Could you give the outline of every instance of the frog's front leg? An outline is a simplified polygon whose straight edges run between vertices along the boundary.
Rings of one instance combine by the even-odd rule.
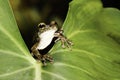
[[[40,60],[41,60],[41,56],[38,50],[37,51],[37,47],[39,43],[38,42],[34,44],[31,49],[32,53],[31,51],[32,56],[34,56],[38,58]]]
[[[63,30],[60,30],[58,31],[54,34],[56,38],[57,36],[58,38],[54,41],[56,42],[60,40],[62,45],[62,48],[68,47],[69,49],[71,45],[72,47],[73,43],[71,41],[66,38],[63,34]]]

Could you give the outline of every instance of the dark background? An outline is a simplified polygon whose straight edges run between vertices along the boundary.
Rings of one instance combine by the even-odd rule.
[[[118,8],[120,11],[120,0],[100,0],[103,2],[103,6],[106,7],[111,7]]]
[[[50,24],[48,23],[52,20],[56,20],[61,27],[65,19],[67,14],[69,2],[72,0],[10,0],[10,2],[12,6],[14,14],[22,36],[29,49],[31,48],[31,46],[35,43],[32,43],[32,38],[35,32],[37,24],[40,22],[44,22],[48,24]],[[120,9],[120,0],[101,0],[103,4],[104,7],[112,7]]]

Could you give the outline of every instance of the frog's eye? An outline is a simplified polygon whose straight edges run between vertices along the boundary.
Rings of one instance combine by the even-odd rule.
[[[58,25],[56,21],[51,21],[50,26]]]
[[[37,25],[39,26],[37,27],[42,28],[46,26],[46,24],[45,23],[41,23]]]

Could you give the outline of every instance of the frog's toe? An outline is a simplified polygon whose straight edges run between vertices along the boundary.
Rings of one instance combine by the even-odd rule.
[[[62,43],[62,48],[66,48],[67,47],[63,44]]]
[[[68,44],[71,46],[73,46],[73,42],[69,41],[68,40]]]
[[[47,65],[47,61],[51,63],[55,62],[54,61],[52,57],[52,56],[46,54],[42,56],[41,61],[43,64],[43,66],[46,66]]]

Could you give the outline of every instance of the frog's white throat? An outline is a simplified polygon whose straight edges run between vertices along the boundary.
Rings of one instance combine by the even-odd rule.
[[[37,49],[41,50],[46,48],[52,41],[54,37],[54,33],[57,31],[53,29],[49,29],[51,30],[48,30],[44,32],[39,35],[40,41],[38,45]]]

